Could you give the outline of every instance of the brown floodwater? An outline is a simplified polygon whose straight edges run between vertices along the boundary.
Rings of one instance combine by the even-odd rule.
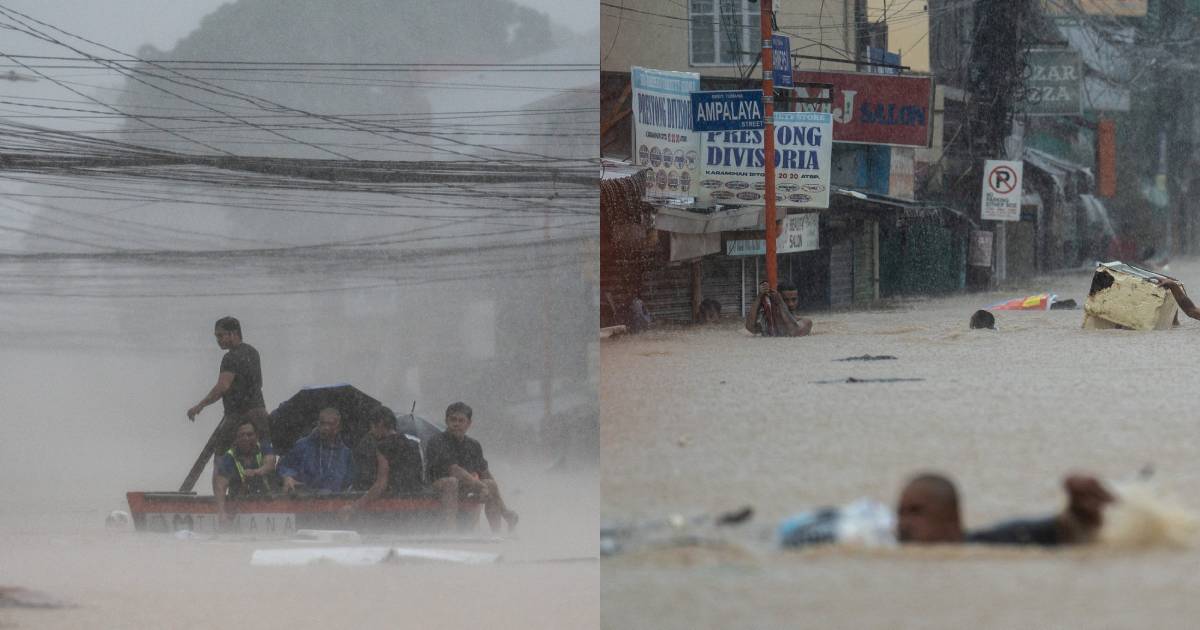
[[[601,347],[602,520],[624,522],[721,511],[748,504],[757,510],[754,520],[708,545],[640,550],[601,561],[603,628],[1065,628],[1193,627],[1200,608],[1194,594],[1200,586],[1200,548],[1163,546],[1134,550],[1099,546],[1058,551],[970,547],[861,550],[832,547],[780,553],[761,541],[762,532],[792,512],[869,497],[892,503],[905,478],[921,470],[943,471],[958,481],[967,527],[979,527],[1008,517],[1045,515],[1061,508],[1060,478],[1070,470],[1089,471],[1111,480],[1127,480],[1150,463],[1157,486],[1191,508],[1200,507],[1200,432],[1196,413],[1200,392],[1193,383],[1199,362],[1200,323],[1186,318],[1176,330],[1150,332],[1082,330],[1083,311],[996,312],[999,330],[968,330],[968,319],[974,310],[1014,297],[1047,291],[1084,303],[1091,273],[1076,272],[1046,277],[1004,292],[906,300],[878,310],[812,313],[814,335],[798,339],[753,339],[734,320],[710,327],[664,330],[607,341]],[[1170,272],[1185,282],[1200,275],[1200,262],[1176,260]],[[896,361],[836,361],[863,354],[896,356]],[[898,382],[844,383],[848,379],[919,379]]]

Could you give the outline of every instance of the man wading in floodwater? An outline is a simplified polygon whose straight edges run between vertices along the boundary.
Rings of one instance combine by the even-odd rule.
[[[1102,523],[1103,508],[1113,501],[1113,497],[1094,476],[1072,475],[1064,479],[1063,486],[1068,498],[1068,505],[1061,513],[1040,518],[1007,521],[982,530],[963,531],[958,494],[953,482],[941,475],[926,473],[912,478],[903,489],[897,509],[897,538],[902,543],[974,543],[1054,546],[1090,542]]]
[[[954,483],[944,475],[924,473],[911,477],[902,490],[893,519],[883,504],[864,499],[842,509],[826,508],[809,511],[783,521],[776,530],[781,548],[800,548],[815,544],[842,542],[871,541],[875,544],[895,541],[904,544],[953,544],[1036,545],[1048,547],[1093,542],[1103,523],[1103,511],[1116,499],[1096,477],[1078,474],[1067,476],[1063,483],[1068,505],[1061,512],[1040,517],[1008,520],[984,529],[967,531],[963,528],[959,496]],[[691,534],[681,539],[678,534],[690,523],[677,515],[670,520],[642,525],[601,528],[601,554],[611,555],[637,546],[639,537],[647,541],[647,532],[660,534],[669,527],[671,533],[671,547],[702,540]],[[693,524],[724,527],[744,523],[754,511],[749,507],[712,518],[691,519]]]
[[[180,492],[187,492],[191,490],[211,455],[224,453],[233,444],[238,426],[248,422],[253,424],[259,439],[269,442],[268,416],[262,394],[262,380],[260,360],[257,350],[243,341],[240,323],[235,317],[226,316],[216,321],[214,333],[219,348],[227,351],[221,362],[217,382],[203,399],[187,411],[188,419],[194,422],[195,418],[204,408],[220,399],[224,408],[224,415],[181,487]]]
[[[745,327],[749,332],[766,336],[805,336],[811,332],[812,320],[798,317],[794,314],[799,305],[798,291],[795,286],[785,282],[780,282],[778,291],[771,291],[767,282],[762,282],[759,287],[759,294],[751,308],[747,312]]]

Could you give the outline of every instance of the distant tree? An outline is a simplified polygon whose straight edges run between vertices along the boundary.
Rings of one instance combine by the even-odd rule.
[[[431,106],[426,94],[432,84],[450,80],[442,73],[338,72],[334,70],[234,72],[228,69],[189,69],[187,79],[148,65],[144,69],[158,76],[139,76],[145,83],[130,79],[118,107],[146,118],[130,120],[123,132],[129,142],[194,153],[214,153],[211,147],[237,154],[287,157],[413,160],[435,157],[426,145]],[[145,46],[138,50],[143,59],[279,62],[442,63],[496,63],[528,56],[548,49],[554,40],[548,16],[508,0],[337,0],[239,0],[221,7],[203,19],[200,26],[167,52]],[[238,209],[227,212],[230,230],[240,236],[268,239],[279,234],[289,215]],[[307,118],[271,107],[257,108],[251,103],[217,93],[227,89],[307,112],[342,117],[355,123]],[[332,241],[342,233],[345,223],[330,217],[323,229]],[[374,123],[404,128],[407,132],[353,130]],[[461,110],[482,109],[465,90]],[[198,102],[243,119],[244,123],[203,108]]]

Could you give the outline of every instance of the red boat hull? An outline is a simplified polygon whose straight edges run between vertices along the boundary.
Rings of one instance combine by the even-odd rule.
[[[349,523],[341,518],[340,511],[360,496],[356,494],[339,495],[258,497],[226,500],[226,509],[232,517],[232,524],[220,530],[244,533],[288,535],[298,529],[331,529],[353,527],[357,529],[420,532],[437,531],[443,522],[440,502],[436,496],[425,495],[384,498],[373,501],[352,516]],[[213,533],[219,530],[215,497],[175,492],[127,492],[127,499],[136,530],[168,533],[185,530],[201,533]],[[464,501],[460,504],[459,529],[477,523],[480,503],[473,501]]]

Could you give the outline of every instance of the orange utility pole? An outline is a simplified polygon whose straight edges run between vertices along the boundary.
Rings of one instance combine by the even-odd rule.
[[[761,10],[760,20],[762,45],[761,54],[762,82],[764,114],[764,152],[765,206],[764,211],[767,281],[771,290],[777,290],[777,271],[776,248],[777,231],[775,222],[776,208],[773,117],[774,111],[773,59],[772,38],[772,0],[760,0]]]

